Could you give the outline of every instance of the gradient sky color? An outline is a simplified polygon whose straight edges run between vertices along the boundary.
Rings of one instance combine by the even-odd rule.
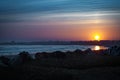
[[[18,41],[29,41],[58,40],[85,40],[93,40],[95,35],[100,35],[100,38],[104,40],[120,40],[120,0],[0,0],[0,41],[9,41],[13,40]]]

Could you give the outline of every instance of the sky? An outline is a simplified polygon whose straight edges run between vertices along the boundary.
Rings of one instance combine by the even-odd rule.
[[[93,36],[98,35],[99,35],[101,40],[120,40],[120,0],[0,0],[0,41],[39,41],[56,40],[69,41],[88,40],[94,40]]]

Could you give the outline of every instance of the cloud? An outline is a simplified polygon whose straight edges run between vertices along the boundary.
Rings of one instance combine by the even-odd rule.
[[[0,32],[3,34],[0,34],[0,36],[3,36],[8,35],[10,38],[9,33],[13,33],[10,35],[14,35],[16,36],[24,30],[25,31],[29,30],[28,33],[29,34],[30,32],[35,33],[36,30],[36,34],[35,35],[39,33],[48,35],[53,32],[56,33],[60,31],[58,30],[61,30],[60,33],[65,29],[66,31],[70,29],[72,32],[73,29],[77,29],[73,31],[77,32],[75,31],[79,28],[81,28],[86,26],[93,27],[102,27],[100,26],[106,27],[110,26],[115,27],[116,25],[117,29],[119,29],[118,26],[120,25],[119,20],[120,22],[120,0],[0,0]],[[13,30],[16,31],[14,34]],[[48,32],[47,34],[45,33]]]
[[[111,10],[115,9],[115,10],[117,9],[118,11],[120,7],[119,3],[120,5],[120,1],[118,0],[98,0],[100,1],[96,0],[33,0],[35,1],[31,0],[11,0],[13,1],[9,0],[0,0],[0,12],[1,12],[0,14],[18,14],[27,13],[42,12],[40,13],[44,12],[48,12],[52,11],[59,12],[63,11],[64,12],[71,11],[69,12],[78,11],[89,11],[94,10],[92,11],[97,10]]]
[[[9,22],[14,22],[23,21],[32,20],[33,17],[33,21],[35,16],[36,18],[36,15],[41,18],[42,16],[46,16],[50,14],[56,14],[63,13],[61,14],[72,13],[79,13],[83,12],[85,13],[90,12],[94,11],[92,12],[103,11],[120,11],[120,0],[0,0],[0,23]]]

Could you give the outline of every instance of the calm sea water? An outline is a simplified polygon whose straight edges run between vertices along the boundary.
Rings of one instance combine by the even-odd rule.
[[[85,50],[89,48],[93,49],[91,50],[107,49],[107,47],[101,46],[86,45],[0,45],[0,55],[13,55],[18,54],[23,51],[26,51],[30,53],[31,54],[33,54],[37,52],[46,52],[61,51],[65,52],[68,51],[73,51],[77,49]]]

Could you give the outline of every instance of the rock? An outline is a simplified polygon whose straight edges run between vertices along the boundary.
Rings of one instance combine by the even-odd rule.
[[[15,56],[12,58],[11,58],[9,62],[11,66],[16,66],[22,64],[22,60],[19,56],[18,54],[17,56]]]
[[[84,53],[84,54],[89,55],[95,55],[95,53],[89,48],[85,50]]]
[[[9,58],[5,57],[6,56],[1,56],[0,59],[0,67],[8,67],[9,65]]]
[[[38,60],[45,58],[49,58],[50,54],[49,56],[49,53],[43,52],[41,53],[39,52],[35,54],[35,59]]]
[[[0,67],[8,67],[8,65],[4,64],[1,60],[0,62]]]
[[[73,57],[73,52],[72,51],[68,51],[66,52],[65,53],[67,58],[69,58]]]
[[[58,58],[65,58],[66,56],[67,55],[63,52],[59,51],[56,51],[50,54],[53,54],[53,57]]]
[[[79,49],[76,49],[73,53],[77,55],[85,55],[82,53],[84,52]]]
[[[23,51],[23,53],[22,51],[19,55],[20,60],[21,58],[22,63],[23,63],[33,60],[31,56],[28,52]]]
[[[54,51],[56,52],[48,53],[44,52],[40,53],[36,53],[35,55],[35,59],[39,60],[45,58],[65,58],[66,56],[67,55],[63,52],[59,51]]]
[[[120,56],[120,46],[118,44],[117,46],[113,46],[109,48],[107,52],[108,52],[109,55]]]
[[[28,52],[22,51],[24,52],[22,52],[19,54],[10,59],[9,63],[10,63],[11,66],[15,66],[20,65],[33,60],[31,56]]]
[[[10,59],[4,56],[1,56],[0,59],[1,62],[6,65],[9,65],[9,61]]]
[[[83,52],[79,49],[77,49],[73,52],[77,53],[81,53]]]

